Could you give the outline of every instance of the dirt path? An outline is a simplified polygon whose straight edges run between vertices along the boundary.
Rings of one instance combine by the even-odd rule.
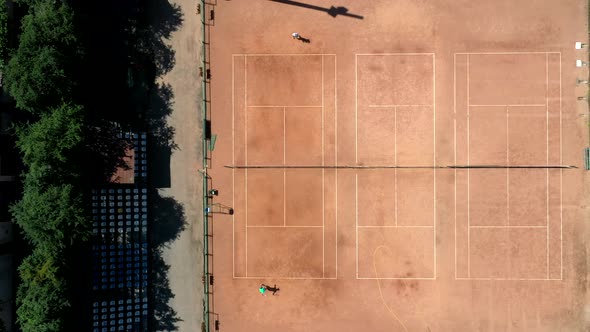
[[[203,288],[201,283],[202,267],[202,236],[201,215],[202,207],[201,178],[197,171],[201,166],[201,88],[198,70],[201,59],[201,20],[196,14],[196,0],[171,0],[169,4],[178,6],[182,12],[182,23],[166,42],[174,51],[175,64],[171,71],[161,78],[159,84],[168,84],[173,94],[172,101],[172,112],[166,123],[175,129],[174,141],[178,147],[172,154],[170,161],[170,188],[160,189],[160,195],[171,197],[183,206],[186,224],[185,228],[163,253],[164,260],[170,267],[168,277],[170,289],[174,295],[168,304],[176,313],[176,317],[180,319],[176,324],[178,331],[199,331],[202,319]]]

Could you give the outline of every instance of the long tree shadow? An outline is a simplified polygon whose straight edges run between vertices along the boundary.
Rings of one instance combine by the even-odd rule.
[[[165,41],[179,28],[183,21],[180,7],[165,0],[88,0],[70,2],[76,12],[76,23],[80,33],[80,40],[86,52],[83,69],[79,73],[80,88],[77,102],[86,106],[91,133],[89,158],[85,161],[97,181],[108,179],[119,166],[125,168],[124,158],[129,146],[114,139],[116,130],[148,132],[148,149],[150,201],[149,237],[152,250],[150,274],[150,300],[152,311],[149,331],[176,331],[180,320],[176,311],[169,304],[174,295],[169,284],[168,274],[170,268],[163,259],[162,252],[186,227],[183,206],[172,198],[160,196],[155,188],[170,187],[170,155],[177,147],[174,141],[174,128],[169,125],[167,120],[172,111],[173,94],[170,86],[157,82],[175,66],[175,52]]]
[[[178,149],[177,145],[174,141],[175,129],[167,124],[167,119],[172,111],[173,92],[169,84],[160,83],[155,85],[150,94],[149,99],[150,108],[145,112],[146,116],[145,121],[149,129],[150,135],[149,145],[152,156],[150,164],[151,171],[150,182],[155,188],[168,188],[171,186],[170,173],[170,161],[173,150]]]
[[[163,250],[168,247],[171,242],[178,238],[179,234],[186,229],[186,224],[184,209],[179,203],[172,198],[161,196],[156,189],[150,190],[151,216],[152,225],[150,229],[150,241],[152,245],[150,294],[153,312],[152,319],[150,323],[150,331],[178,331],[177,323],[183,320],[178,317],[176,311],[168,304],[174,295],[170,287],[168,276],[170,266],[166,264],[162,256]]]
[[[113,0],[91,0],[89,1],[77,1],[72,4],[76,10],[78,23],[81,30],[81,41],[86,51],[85,70],[79,74],[82,88],[78,94],[82,104],[87,105],[91,114],[102,119],[116,121],[124,125],[141,126],[143,121],[142,116],[145,109],[149,108],[149,95],[157,79],[171,70],[175,64],[174,51],[165,41],[183,22],[181,10],[177,5],[172,5],[166,0],[131,0],[127,1]]]

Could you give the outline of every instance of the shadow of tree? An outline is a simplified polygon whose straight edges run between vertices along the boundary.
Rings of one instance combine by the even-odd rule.
[[[170,242],[178,238],[179,234],[186,229],[186,224],[184,209],[179,203],[172,198],[161,196],[156,189],[150,189],[151,215],[152,225],[150,229],[150,241],[152,245],[150,295],[153,313],[150,325],[150,331],[178,331],[177,323],[182,320],[178,316],[175,310],[169,306],[169,302],[175,296],[171,290],[168,277],[170,266],[166,264],[162,256],[163,250],[169,246]]]
[[[105,183],[109,181],[114,173],[119,168],[127,170],[130,168],[123,158],[127,156],[127,151],[133,148],[131,142],[117,138],[120,132],[120,128],[115,124],[111,122],[101,121],[96,120],[95,123],[87,128],[86,146],[88,147],[86,155],[86,173],[89,178],[87,183],[93,185],[97,183]]]
[[[170,267],[165,262],[162,256],[163,251],[186,227],[184,209],[180,203],[169,197],[162,197],[155,188],[170,187],[170,158],[172,151],[178,148],[174,141],[175,129],[166,122],[171,113],[174,95],[169,85],[158,83],[158,79],[170,71],[175,66],[175,52],[165,41],[182,25],[183,19],[180,7],[165,0],[88,0],[84,1],[69,1],[74,9],[81,42],[86,52],[83,68],[78,74],[81,88],[76,101],[86,107],[92,140],[88,141],[94,156],[86,161],[95,176],[102,180],[109,179],[117,167],[124,166],[124,157],[128,145],[110,139],[118,129],[148,132],[150,206],[149,235],[152,251],[150,275],[150,303],[153,311],[150,315],[150,331],[177,331],[180,319],[177,313],[169,304],[174,295],[170,287],[168,276]]]
[[[150,324],[150,331],[177,331],[178,327],[177,323],[183,320],[178,317],[178,316],[176,311],[172,308],[168,304],[171,299],[175,297],[170,288],[168,277],[168,273],[170,266],[165,263],[162,257],[161,249],[153,250],[151,262],[151,295],[153,315]]]

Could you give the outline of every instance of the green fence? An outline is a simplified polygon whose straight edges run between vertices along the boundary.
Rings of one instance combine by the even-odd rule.
[[[201,33],[202,37],[202,67],[201,74],[203,79],[202,82],[202,156],[203,201],[203,214],[202,218],[203,224],[203,272],[202,281],[204,289],[203,316],[202,332],[210,332],[210,309],[209,268],[209,215],[206,210],[209,205],[209,185],[208,164],[209,158],[208,139],[207,135],[209,115],[207,101],[207,54],[207,33],[206,18],[205,14],[206,10],[206,4],[204,0],[200,0],[200,10],[202,25],[202,29]]]

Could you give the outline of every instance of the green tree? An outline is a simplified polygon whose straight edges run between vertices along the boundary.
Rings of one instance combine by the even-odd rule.
[[[31,255],[26,258],[19,267],[19,273],[21,280],[17,293],[17,322],[20,326],[23,332],[55,332],[64,330],[64,319],[70,306],[67,300],[65,283],[59,275],[59,270],[50,254],[40,249],[36,249]]]
[[[22,33],[20,37],[18,48],[6,66],[5,71],[5,79],[8,92],[13,96],[18,107],[36,113],[42,113],[49,107],[58,105],[62,100],[70,100],[75,87],[74,70],[81,52],[74,28],[74,15],[69,6],[64,2],[51,0],[35,1],[35,5],[30,7],[29,13],[22,19]]]
[[[2,71],[5,65],[8,54],[8,19],[7,4],[5,0],[0,0],[0,71]]]
[[[64,104],[59,107],[51,109],[49,113],[44,113],[37,122],[16,128],[17,146],[21,152],[25,165],[29,167],[28,182],[34,179],[39,180],[39,185],[43,185],[42,179],[48,179],[51,183],[72,182],[79,176],[79,163],[73,162],[82,154],[84,147],[84,126],[83,122],[84,110],[78,105]]]
[[[88,240],[90,233],[89,223],[85,216],[82,201],[82,195],[76,192],[75,188],[70,184],[60,185],[50,185],[43,189],[28,186],[26,182],[22,199],[11,207],[11,212],[16,222],[22,229],[25,237],[36,247],[56,257],[62,250],[66,249],[78,241],[84,241]]]

